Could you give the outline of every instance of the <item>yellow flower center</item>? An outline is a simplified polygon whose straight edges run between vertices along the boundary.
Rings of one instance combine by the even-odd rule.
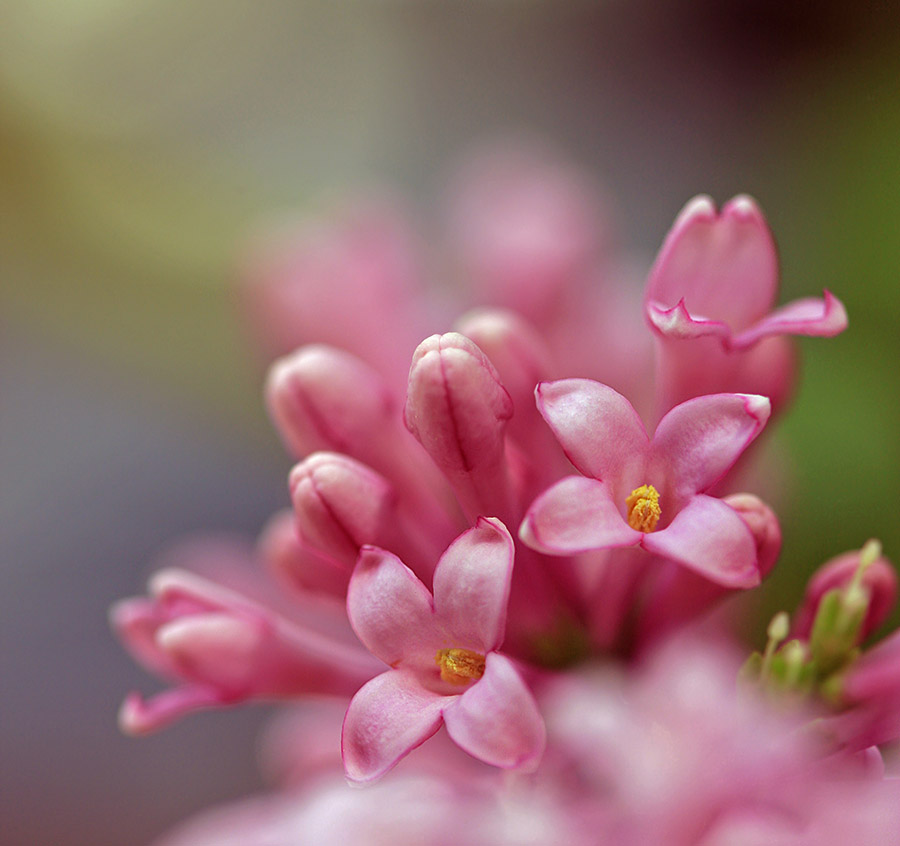
[[[440,668],[440,676],[443,681],[458,685],[464,685],[483,676],[485,669],[485,656],[476,652],[460,648],[440,649],[436,654],[435,661]]]
[[[654,530],[661,516],[661,509],[659,505],[659,492],[651,485],[642,485],[632,491],[626,499],[626,505],[628,509],[627,519],[629,526],[638,531],[650,533]]]

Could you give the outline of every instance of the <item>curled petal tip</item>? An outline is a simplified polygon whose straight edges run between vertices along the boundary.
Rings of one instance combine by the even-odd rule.
[[[823,296],[825,303],[825,307],[824,332],[834,335],[841,333],[847,328],[849,321],[845,306],[841,300],[830,292],[828,289],[823,289]]]
[[[132,692],[123,701],[118,712],[118,725],[121,732],[131,736],[141,736],[149,731],[143,719],[144,705],[142,697],[136,692]]]
[[[692,316],[688,310],[683,297],[678,300],[675,306],[668,308],[658,302],[651,300],[647,302],[645,313],[652,327],[661,334],[669,338],[678,339],[689,339],[709,335],[719,336],[724,342],[729,336],[729,330],[727,325],[721,321]]]
[[[757,395],[749,394],[744,396],[746,409],[749,415],[755,419],[761,428],[767,422],[771,414],[771,402],[768,397]]]
[[[133,737],[142,737],[153,733],[163,728],[175,719],[171,716],[167,719],[161,719],[152,706],[137,692],[131,692],[122,703],[119,709],[117,718],[119,730],[124,734]]]
[[[116,601],[109,608],[107,614],[109,625],[114,632],[121,634],[146,618],[148,613],[148,602],[139,598],[129,598]]]

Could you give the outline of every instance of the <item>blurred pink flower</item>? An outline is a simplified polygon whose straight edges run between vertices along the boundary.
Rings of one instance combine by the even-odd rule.
[[[900,740],[900,631],[895,631],[854,662],[842,675],[839,681],[837,696],[840,713],[823,718],[821,729],[842,747],[855,751]]]
[[[809,580],[802,603],[794,616],[791,636],[799,638],[809,638],[815,618],[823,598],[829,591],[848,588],[859,570],[861,551],[855,550],[839,555],[822,565]],[[897,574],[891,563],[884,556],[880,556],[865,567],[858,580],[858,588],[864,591],[865,613],[858,634],[857,645],[868,638],[887,618],[896,603],[897,595]]]
[[[877,767],[862,766],[851,759],[823,762],[824,749],[813,734],[796,731],[803,715],[781,716],[765,702],[739,694],[734,682],[739,659],[728,644],[677,637],[632,668],[588,667],[543,684],[538,699],[547,718],[548,744],[542,767],[534,773],[501,773],[455,751],[439,736],[387,777],[363,791],[349,788],[324,750],[311,759],[306,743],[339,719],[335,709],[317,710],[303,722],[281,723],[272,742],[280,758],[294,746],[307,765],[289,775],[283,791],[199,816],[163,840],[159,846],[213,846],[293,843],[440,846],[594,846],[598,844],[689,846],[792,844],[893,846],[900,821],[900,781],[884,778]]]
[[[160,569],[149,582],[149,597],[123,600],[114,605],[109,615],[115,631],[136,659],[158,675],[175,683],[174,687],[145,701],[137,692],[126,698],[119,714],[120,725],[129,735],[153,732],[194,711],[228,706],[254,699],[282,699],[314,693],[348,696],[383,667],[354,642],[339,608],[320,603],[315,614],[298,614],[302,606],[283,612],[240,591],[180,568]],[[226,557],[237,553],[216,543],[192,544],[178,556],[222,567]]]
[[[603,805],[608,826],[594,841],[637,846],[654,843],[676,846],[743,843],[818,843],[837,846],[850,841],[886,845],[893,842],[900,823],[900,784],[844,762],[833,768],[822,765],[827,749],[812,733],[797,731],[807,714],[782,715],[768,703],[737,691],[734,682],[739,658],[729,645],[681,637],[672,639],[627,673],[568,674],[541,701],[548,723],[552,749],[562,749],[596,801]],[[869,833],[872,839],[856,840],[852,832]],[[753,832],[757,839],[740,839],[737,832]]]

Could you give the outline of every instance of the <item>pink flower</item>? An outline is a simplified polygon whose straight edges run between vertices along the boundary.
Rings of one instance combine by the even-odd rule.
[[[863,655],[846,670],[838,686],[838,702],[845,710],[841,713],[823,720],[822,728],[842,746],[851,751],[862,750],[874,745],[880,745],[900,739],[900,631],[895,631]]]
[[[482,305],[503,305],[515,303],[518,310],[534,323],[554,317],[567,305],[565,296],[591,276],[606,254],[609,227],[590,176],[534,145],[521,143],[514,147],[487,148],[473,156],[458,175],[450,201],[449,228],[454,254],[458,255],[464,282]]]
[[[270,357],[290,352],[298,345],[313,340],[338,346],[366,359],[385,374],[402,378],[393,384],[400,388],[409,351],[429,330],[428,307],[420,292],[415,241],[409,226],[392,202],[379,198],[359,198],[328,223],[310,219],[299,226],[287,227],[256,242],[245,261],[252,284],[243,290],[241,299],[259,345]]]
[[[536,390],[538,406],[571,461],[584,476],[564,478],[534,501],[521,526],[520,537],[533,548],[552,554],[572,554],[588,550],[638,546],[656,555],[678,563],[725,587],[751,587],[760,581],[756,541],[746,523],[727,504],[704,493],[722,477],[762,429],[771,411],[768,399],[756,395],[724,394],[702,397],[680,404],[662,419],[651,441],[637,413],[623,396],[604,385],[580,378],[540,384]]]
[[[314,613],[304,615],[303,622],[245,594],[191,572],[174,568],[159,570],[149,582],[150,597],[125,599],[113,606],[109,615],[115,631],[137,660],[162,677],[175,682],[175,686],[145,701],[137,692],[127,697],[120,712],[120,726],[131,735],[153,732],[194,711],[228,706],[254,699],[279,699],[314,693],[349,695],[363,682],[379,672],[382,666],[352,641],[352,635],[331,606],[319,604]]]
[[[793,351],[779,335],[835,336],[847,327],[847,315],[841,302],[826,290],[823,299],[804,298],[772,311],[778,288],[778,260],[773,238],[759,208],[749,196],[738,196],[726,204],[719,215],[711,199],[701,195],[687,203],[667,236],[649,276],[645,296],[645,316],[661,340],[659,370],[663,409],[692,396],[726,390],[755,392],[771,397],[776,407],[786,398],[794,372]]]
[[[343,726],[342,748],[345,771],[353,781],[370,781],[384,774],[413,749],[433,735],[443,723],[454,742],[475,757],[493,765],[509,769],[536,766],[544,746],[544,727],[535,701],[512,662],[497,651],[502,644],[513,563],[513,541],[505,527],[495,518],[479,518],[475,527],[461,535],[443,554],[434,572],[434,596],[396,556],[376,548],[364,548],[349,585],[347,607],[354,631],[371,652],[393,668],[371,680],[352,698]]]
[[[807,715],[800,710],[788,715],[770,707],[771,703],[738,689],[734,682],[739,659],[728,644],[682,636],[671,639],[624,672],[571,673],[560,677],[541,699],[551,741],[547,754],[568,754],[566,772],[577,777],[604,812],[594,842],[640,846],[663,843],[667,846],[793,844],[894,843],[900,821],[900,783],[843,759],[837,768],[822,761],[827,750],[814,733],[797,729]]]

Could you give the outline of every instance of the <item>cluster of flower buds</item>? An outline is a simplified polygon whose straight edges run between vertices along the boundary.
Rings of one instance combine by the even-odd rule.
[[[582,843],[891,842],[834,839],[834,816],[867,825],[866,806],[896,827],[898,790],[856,753],[900,735],[900,674],[893,672],[896,638],[861,656],[859,642],[882,621],[895,596],[894,572],[873,547],[828,565],[813,581],[788,643],[788,618],[775,618],[766,654],[754,656],[743,672],[762,688],[816,695],[860,778],[836,785],[821,745],[801,736],[750,691],[751,711],[736,698],[734,657],[709,630],[702,646],[684,635],[727,599],[759,584],[779,558],[782,536],[774,512],[742,484],[761,475],[757,436],[789,399],[796,365],[791,335],[835,335],[847,326],[843,305],[830,294],[775,308],[779,269],[772,235],[753,199],[736,197],[719,211],[705,196],[691,201],[680,214],[649,274],[642,303],[628,294],[629,269],[612,254],[605,217],[577,171],[533,150],[483,156],[471,164],[451,203],[448,250],[466,284],[447,286],[439,306],[419,290],[421,258],[401,214],[382,203],[361,203],[335,221],[262,242],[252,257],[245,301],[274,361],[266,385],[267,408],[288,450],[299,460],[288,478],[292,508],[274,516],[252,551],[195,545],[180,556],[207,576],[170,568],[152,579],[149,597],[117,604],[112,623],[136,658],[176,685],[148,701],[132,694],[120,713],[124,730],[143,734],[197,709],[326,693],[338,701],[332,748],[321,746],[327,719],[298,718],[283,732],[278,766],[285,793],[200,820],[171,843],[293,842],[340,843]],[[428,745],[365,793],[345,793],[343,779],[373,783],[433,736]]]
[[[779,612],[768,625],[768,642],[764,653],[754,652],[743,666],[740,677],[778,699],[802,703],[806,709],[816,709],[822,714],[814,725],[838,748],[856,752],[900,739],[900,665],[897,661],[899,639],[897,632],[864,652],[861,645],[887,618],[897,599],[897,576],[893,567],[881,554],[881,544],[871,539],[861,550],[842,554],[824,565],[812,578],[793,625],[785,612]]]

